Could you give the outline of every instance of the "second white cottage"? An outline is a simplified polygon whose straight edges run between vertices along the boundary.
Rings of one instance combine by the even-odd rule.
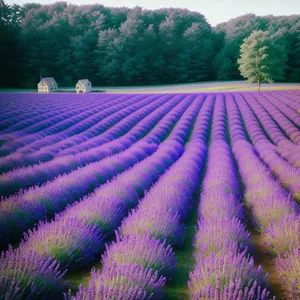
[[[87,79],[81,79],[77,82],[76,87],[76,93],[82,93],[91,92],[92,90],[92,86],[91,82]]]

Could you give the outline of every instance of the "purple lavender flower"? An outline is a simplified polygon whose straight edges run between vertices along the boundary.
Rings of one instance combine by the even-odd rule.
[[[270,296],[270,292],[265,288],[263,289],[258,285],[256,281],[252,284],[250,281],[247,287],[242,288],[242,280],[236,280],[235,282],[231,281],[228,287],[226,287],[223,289],[220,288],[220,279],[218,276],[216,286],[211,286],[213,285],[208,286],[203,290],[199,290],[194,294],[190,296],[192,300],[204,300],[211,299],[234,300],[241,300],[245,299],[252,300],[275,300],[276,298]]]
[[[186,219],[188,213],[192,206],[193,200],[193,194],[191,189],[185,185],[177,182],[175,183],[165,184],[168,178],[169,172],[165,176],[161,178],[159,182],[145,195],[144,199],[140,202],[139,207],[142,209],[146,209],[150,210],[152,209],[156,211],[160,209],[166,210],[170,210],[174,212],[178,212],[180,220]]]
[[[300,248],[293,248],[291,244],[291,246],[288,253],[283,256],[276,258],[276,265],[278,270],[281,277],[282,284],[284,285],[287,292],[287,297],[290,299],[300,299]]]
[[[126,235],[121,237],[116,233],[117,238],[116,242],[111,243],[110,246],[106,246],[106,252],[102,256],[102,262],[104,267],[107,265],[116,263],[119,264],[136,263],[141,266],[152,269],[160,274],[168,276],[172,273],[176,262],[175,256],[170,245],[168,245],[147,234],[135,236],[136,235],[130,236]]]
[[[196,234],[195,239],[194,245],[197,250],[196,255],[197,257],[200,252],[201,257],[203,255],[207,256],[213,252],[216,256],[221,251],[222,253],[222,246],[228,246],[224,244],[226,241],[239,242],[239,248],[244,250],[247,246],[247,248],[251,247],[252,243],[250,236],[250,233],[246,230],[245,225],[242,224],[241,221],[235,218],[229,219],[230,218],[220,219],[217,214],[214,218],[206,219],[198,221],[198,230]]]
[[[39,220],[45,219],[46,217],[62,210],[69,204],[74,202],[93,190],[118,173],[118,171],[123,171],[131,165],[139,161],[135,156],[134,151],[140,152],[135,148],[140,148],[144,154],[144,158],[148,156],[143,150],[146,149],[151,152],[157,149],[157,145],[151,145],[145,142],[141,142],[119,154],[113,157],[97,162],[76,170],[69,174],[59,176],[54,180],[40,187],[31,188],[25,192],[17,196],[12,197],[4,201],[0,202],[0,211],[1,213],[0,226],[2,222],[5,228],[2,236],[1,231],[0,242],[10,241],[10,231],[15,235],[26,230],[32,226]],[[151,185],[152,183],[150,175],[144,174],[148,181],[147,183]],[[143,185],[142,191],[146,188]]]
[[[112,234],[119,224],[127,212],[127,208],[126,203],[122,203],[120,199],[107,195],[106,197],[102,197],[100,201],[96,196],[90,198],[86,197],[82,199],[82,201],[73,205],[65,210],[62,214],[63,218],[70,218],[75,217],[80,220],[87,224],[96,225],[102,233]]]
[[[243,203],[238,200],[234,194],[227,194],[226,192],[218,190],[217,187],[212,187],[214,188],[206,189],[201,195],[201,200],[198,209],[198,213],[203,219],[208,220],[217,216],[219,218],[230,218],[235,217],[241,220],[245,220],[244,212]]]
[[[259,285],[264,286],[266,285],[266,277],[262,273],[261,267],[256,268],[254,265],[254,260],[245,254],[246,250],[240,253],[238,249],[238,245],[236,243],[232,243],[230,247],[224,247],[221,255],[217,255],[213,253],[206,257],[204,256],[198,256],[196,263],[195,270],[190,273],[190,279],[188,283],[191,298],[194,299],[199,291],[203,291],[202,294],[211,288],[216,288],[218,282],[218,288],[221,291],[225,290],[229,287],[231,282],[235,282],[240,279],[242,283],[241,289],[250,288],[253,283],[256,280]]]
[[[274,252],[279,256],[289,251],[290,247],[297,248],[300,244],[300,219],[299,215],[292,214],[290,215],[286,215],[280,218],[276,222],[272,220],[269,226],[263,230],[262,235],[265,242],[269,247],[270,251]]]
[[[63,291],[67,289],[67,285],[61,280],[67,270],[63,271],[65,272],[60,271],[59,263],[55,260],[51,256],[47,257],[34,251],[30,251],[24,254],[19,249],[15,250],[11,248],[5,252],[2,252],[0,259],[0,290],[1,292],[0,299],[43,299],[49,297],[58,297]]]
[[[278,221],[282,217],[296,213],[298,210],[297,204],[290,198],[286,197],[280,197],[279,194],[276,198],[276,196],[264,197],[260,199],[258,198],[252,198],[251,202],[249,206],[250,210],[253,214],[253,218],[256,223],[258,227],[262,228],[265,227],[269,227],[271,220]]]
[[[70,269],[74,269],[90,263],[94,258],[94,256],[104,249],[103,236],[96,225],[92,226],[88,225],[74,217],[75,218],[59,218],[58,216],[57,220],[50,222],[40,222],[38,227],[25,234],[24,239],[21,243],[20,248],[21,253],[26,253],[31,251],[35,251],[44,255],[54,257],[61,265]]]
[[[123,221],[121,226],[119,230],[120,235],[134,235],[149,234],[154,237],[169,244],[173,245],[175,244],[182,245],[183,241],[183,233],[185,228],[183,224],[180,223],[180,217],[178,213],[172,211],[165,208],[159,207],[161,208],[143,209],[138,208],[132,211],[128,217]]]
[[[121,300],[125,300],[160,299],[163,297],[163,288],[166,280],[163,276],[159,277],[158,272],[151,269],[145,269],[136,264],[125,264],[121,265],[115,264],[111,264],[103,269],[102,271],[92,271],[92,278],[89,283],[88,287],[83,287],[81,286],[75,297],[67,297],[71,300],[97,300],[95,299],[108,300],[112,299]]]

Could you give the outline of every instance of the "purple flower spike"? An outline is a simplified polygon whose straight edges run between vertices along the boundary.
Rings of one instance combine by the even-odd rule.
[[[113,264],[100,271],[92,271],[92,278],[89,283],[88,287],[81,287],[75,297],[69,297],[70,300],[109,300],[113,299],[120,300],[129,300],[152,299],[162,299],[163,295],[163,290],[166,280],[163,276],[159,277],[158,272],[151,269],[144,269],[136,264],[125,264],[123,265]]]
[[[239,201],[237,199],[233,194],[228,195],[222,191],[222,192],[216,188],[204,191],[201,196],[201,200],[199,205],[198,212],[202,219],[206,219],[208,220],[217,216],[219,218],[230,218],[235,217],[241,220],[245,219],[243,204]]]
[[[250,233],[246,230],[245,225],[242,224],[241,221],[235,218],[229,219],[219,219],[217,215],[217,217],[208,220],[204,219],[199,221],[198,224],[199,229],[196,234],[195,239],[195,247],[201,251],[196,252],[196,256],[201,255],[207,256],[212,253],[218,254],[218,252],[222,251],[222,242],[231,241],[235,241],[241,244],[239,248],[243,249],[251,247],[252,243],[250,236]]]
[[[92,225],[97,225],[100,231],[106,234],[112,234],[118,226],[122,219],[127,213],[127,207],[119,201],[113,197],[108,197],[106,198],[102,198],[100,202],[98,198],[89,199],[88,203],[82,202],[76,203],[72,206],[62,213],[63,218],[70,218],[75,217],[79,220],[82,220],[84,223]]]
[[[265,242],[269,247],[271,251],[275,253],[280,256],[289,251],[289,247],[297,248],[300,244],[300,215],[290,214],[292,215],[287,215],[282,217],[277,221],[272,220],[269,227],[264,229],[262,234]]]
[[[185,228],[183,224],[180,223],[180,217],[178,213],[167,209],[162,207],[155,208],[143,209],[137,209],[131,212],[131,214],[123,221],[121,226],[119,230],[120,235],[132,235],[149,234],[162,241],[166,240],[167,244],[175,245],[174,244],[182,245],[183,241],[183,233]]]
[[[106,245],[106,252],[102,256],[102,261],[104,268],[107,265],[115,263],[119,264],[136,263],[146,268],[150,268],[162,275],[167,276],[172,273],[176,262],[175,255],[173,252],[172,247],[164,242],[161,242],[148,234],[136,236],[122,236],[121,239],[116,232],[117,240],[114,242],[109,246]]]
[[[61,293],[67,289],[67,285],[61,280],[67,270],[60,272],[59,263],[51,257],[47,257],[34,251],[23,254],[19,249],[15,250],[11,248],[7,251],[2,253],[0,259],[0,290],[1,292],[0,299],[45,299],[49,297],[58,297]]]
[[[270,293],[267,289],[263,289],[258,285],[256,281],[252,284],[253,283],[249,283],[247,287],[243,288],[242,285],[242,280],[230,281],[229,286],[222,289],[220,287],[220,278],[218,276],[216,286],[211,285],[207,286],[204,290],[199,290],[194,294],[190,295],[190,300],[205,300],[209,299],[234,300],[245,300],[243,299],[252,300],[275,300],[277,297],[270,297]]]
[[[29,230],[29,233],[24,235],[24,239],[21,243],[20,248],[21,253],[26,253],[33,250],[39,253],[44,254],[47,256],[52,256],[61,263],[61,265],[70,269],[75,269],[88,264],[93,260],[95,255],[99,253],[104,247],[103,236],[96,225],[92,226],[85,223],[74,218],[61,218],[60,220],[49,222],[40,222],[38,227],[32,230]]]
[[[299,210],[296,203],[292,201],[290,197],[283,197],[277,196],[279,197],[265,197],[252,202],[249,207],[251,212],[253,213],[253,218],[256,223],[259,227],[264,228],[269,227],[271,220],[278,221],[281,217],[289,215],[294,214]]]
[[[224,247],[221,255],[213,253],[206,257],[201,255],[197,258],[195,270],[190,273],[190,281],[188,282],[190,293],[192,299],[198,299],[194,296],[200,291],[205,292],[210,287],[215,288],[217,284],[217,278],[219,281],[219,289],[222,291],[229,287],[231,282],[235,282],[238,280],[242,281],[241,289],[251,288],[254,281],[256,279],[259,285],[266,285],[266,277],[262,273],[261,267],[257,268],[254,266],[254,262],[252,258],[246,256],[246,250],[240,253],[237,243],[232,243],[227,246],[229,247]]]
[[[281,276],[282,284],[286,287],[288,299],[300,299],[300,248],[293,249],[291,245],[289,252],[283,257],[277,257],[276,262],[277,268]]]

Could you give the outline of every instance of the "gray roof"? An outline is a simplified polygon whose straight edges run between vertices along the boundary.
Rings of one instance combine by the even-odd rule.
[[[49,85],[51,85],[53,81],[55,85],[56,84],[57,84],[54,78],[52,77],[44,77],[46,78],[42,78],[39,83],[40,84],[45,83]]]
[[[80,83],[86,85],[91,82],[87,79],[82,79],[78,80],[78,83],[76,84]]]

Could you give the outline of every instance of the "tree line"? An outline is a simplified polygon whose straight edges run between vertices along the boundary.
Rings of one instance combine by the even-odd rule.
[[[232,19],[213,27],[209,24],[204,15],[184,9],[172,8],[153,10],[147,10],[140,7],[130,8],[112,8],[97,4],[80,6],[59,2],[49,5],[30,3],[22,5],[7,5],[4,0],[0,0],[0,62],[1,66],[0,77],[0,87],[35,87],[40,77],[54,76],[59,85],[74,85],[79,78],[87,78],[95,85],[143,85],[194,82],[216,80],[235,80],[242,79],[238,63],[242,42],[255,30],[267,32],[270,39],[275,41],[284,50],[284,72],[280,79],[287,82],[300,82],[300,15],[275,17],[271,15],[262,17],[251,14]]]

